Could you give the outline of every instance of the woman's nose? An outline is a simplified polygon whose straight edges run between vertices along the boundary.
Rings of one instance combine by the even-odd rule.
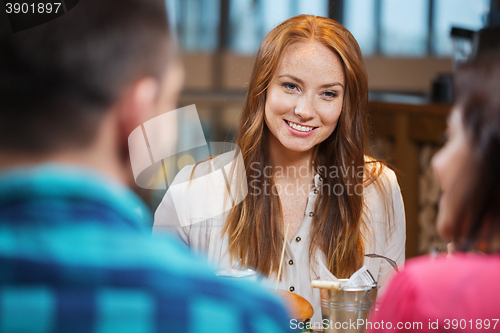
[[[306,121],[312,119],[316,114],[314,103],[313,99],[315,98],[312,96],[305,95],[300,97],[295,107],[294,112],[297,115],[303,120]]]

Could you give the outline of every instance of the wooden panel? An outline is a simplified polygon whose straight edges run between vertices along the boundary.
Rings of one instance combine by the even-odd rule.
[[[425,114],[421,115],[412,114],[410,117],[410,130],[409,135],[411,140],[424,143],[433,143],[439,145],[443,143],[443,139],[444,133],[446,129],[446,117]]]
[[[409,258],[418,255],[419,226],[418,221],[419,208],[418,203],[419,185],[419,146],[426,143],[441,144],[446,126],[446,120],[452,105],[432,103],[427,104],[423,103],[404,104],[400,102],[394,103],[383,101],[371,101],[369,105],[370,115],[370,124],[374,135],[393,140],[395,141],[394,162],[405,205],[407,235],[406,248],[406,257]]]
[[[383,137],[394,138],[395,136],[395,128],[396,130],[395,119],[393,113],[383,112],[374,112],[376,111],[370,113],[370,128],[372,133],[377,136]]]
[[[418,144],[410,140],[408,135],[410,127],[410,118],[408,114],[400,113],[395,116],[396,119],[395,164],[397,170],[399,182],[404,200],[406,217],[406,231],[407,235],[406,246],[406,257],[412,257],[418,254],[419,227],[418,222],[418,199],[419,153]]]

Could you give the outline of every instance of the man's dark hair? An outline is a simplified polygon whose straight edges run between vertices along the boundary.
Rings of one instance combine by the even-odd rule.
[[[169,35],[167,17],[164,0],[81,0],[77,6],[59,18],[36,27],[13,34],[6,24],[0,27],[0,149],[19,152],[44,153],[67,147],[83,147],[91,142],[105,113],[133,81],[145,76],[160,77],[165,71],[168,59]]]

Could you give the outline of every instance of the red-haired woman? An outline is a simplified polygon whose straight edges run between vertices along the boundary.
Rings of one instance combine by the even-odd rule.
[[[328,18],[301,15],[287,20],[272,30],[264,40],[257,55],[241,119],[236,143],[239,147],[242,172],[234,172],[239,168],[230,162],[224,169],[224,155],[182,170],[162,202],[155,215],[155,229],[165,229],[174,226],[182,239],[195,251],[203,253],[218,268],[227,268],[241,260],[241,266],[254,268],[272,281],[276,281],[284,240],[286,247],[283,273],[279,288],[296,292],[311,302],[315,311],[313,322],[321,321],[320,299],[318,290],[311,288],[310,280],[326,276],[325,269],[338,278],[347,278],[365,264],[381,285],[392,269],[387,263],[363,257],[365,253],[375,253],[387,256],[402,264],[405,256],[405,220],[402,199],[395,175],[391,170],[367,157],[367,77],[358,43],[343,26]],[[220,166],[215,173],[205,172],[210,164]],[[240,200],[232,200],[241,188],[247,196],[236,195]]]
[[[391,283],[380,307],[368,328],[380,328],[373,331],[389,331],[405,325],[418,332],[477,332],[485,330],[500,331],[500,293],[497,285],[500,273],[500,75],[500,50],[496,53],[467,64],[457,72],[455,79],[457,101],[448,121],[448,141],[433,159],[433,166],[442,190],[437,221],[438,232],[453,239],[456,252],[450,256],[424,257],[413,260]]]

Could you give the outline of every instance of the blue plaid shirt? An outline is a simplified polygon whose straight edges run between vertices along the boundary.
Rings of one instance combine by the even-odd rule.
[[[151,216],[144,204],[129,189],[82,170],[46,164],[36,168],[7,171],[0,174],[0,332],[110,332],[115,333],[138,332],[231,332],[285,332],[289,325],[285,311],[277,301],[264,290],[254,284],[220,280],[204,263],[193,256],[173,238],[151,236]]]

